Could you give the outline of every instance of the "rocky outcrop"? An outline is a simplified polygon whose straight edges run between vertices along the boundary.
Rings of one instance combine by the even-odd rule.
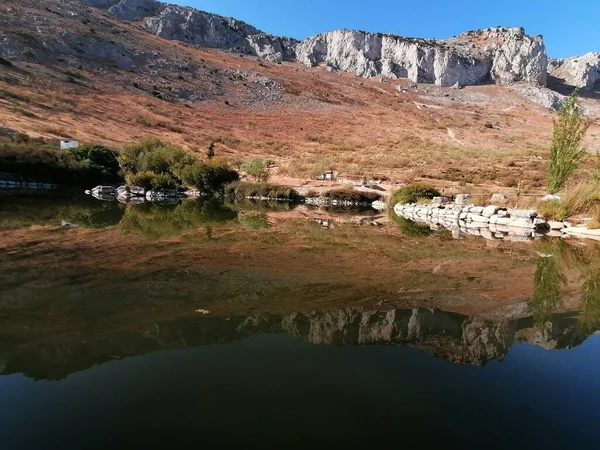
[[[600,80],[600,53],[587,53],[585,55],[571,58],[550,60],[549,67],[549,72],[551,76],[559,80],[567,86],[579,88],[584,91],[592,89]]]
[[[147,17],[154,16],[159,13],[160,10],[164,8],[164,4],[160,3],[155,0],[122,0],[110,8],[109,12],[113,15],[123,20],[132,21],[137,21]]]
[[[120,19],[130,21],[143,21],[144,25],[148,31],[162,38],[179,41],[206,47],[227,49],[243,53],[254,54],[268,61],[277,63],[287,59],[295,58],[294,48],[298,41],[288,38],[278,37],[269,35],[242,21],[185,7],[170,5],[153,0],[80,0],[88,5],[106,9],[114,16]]]
[[[370,77],[381,75],[393,78],[406,77],[414,82],[431,83],[442,86],[469,85],[481,83],[492,80],[499,84],[509,84],[521,81],[542,85],[546,84],[547,68],[547,57],[541,36],[533,37],[527,36],[522,28],[492,28],[467,33],[447,40],[410,39],[397,36],[346,30],[339,30],[321,34],[308,39],[297,45],[296,52],[298,60],[311,67],[323,64],[334,69],[352,72],[361,77]]]
[[[172,40],[176,40],[206,47],[223,48],[244,53],[255,54],[271,62],[277,62],[294,57],[293,47],[297,41],[290,39],[271,36],[241,21],[184,7],[170,5],[163,8],[156,16],[145,18],[145,25],[147,30],[160,37]]]
[[[122,0],[81,0],[82,3],[88,6],[90,6],[104,9],[108,9],[121,1]]]

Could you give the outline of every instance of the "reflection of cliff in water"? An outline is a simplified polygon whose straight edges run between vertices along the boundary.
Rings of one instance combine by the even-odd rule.
[[[568,348],[578,345],[595,330],[580,328],[574,314],[556,315],[542,328],[535,328],[533,318],[519,312],[528,309],[526,304],[521,307],[507,311],[498,320],[428,309],[394,309],[386,311],[364,311],[349,309],[320,313],[279,315],[266,313],[249,316],[215,317],[197,316],[151,324],[142,329],[112,332],[96,336],[79,335],[74,339],[68,338],[42,343],[31,343],[13,336],[0,350],[0,374],[22,373],[35,379],[61,379],[72,373],[87,369],[94,365],[124,358],[162,350],[180,349],[229,342],[264,333],[285,333],[318,345],[354,346],[371,345],[397,345],[414,347],[433,355],[461,364],[484,364],[489,361],[503,359],[513,344],[524,341],[550,350]]]

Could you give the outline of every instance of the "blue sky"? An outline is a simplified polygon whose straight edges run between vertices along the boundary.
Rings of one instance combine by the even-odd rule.
[[[445,38],[469,30],[499,25],[508,26],[523,26],[529,35],[543,34],[549,56],[557,58],[578,55],[593,51],[600,51],[600,0],[573,0],[569,1],[547,0],[376,0],[169,0],[169,2],[192,7],[242,20],[272,34],[295,37],[299,39],[325,31],[342,28],[391,33],[410,37]]]

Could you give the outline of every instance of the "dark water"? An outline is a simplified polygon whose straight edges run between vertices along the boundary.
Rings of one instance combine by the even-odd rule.
[[[599,448],[600,436],[600,250],[592,243],[552,241],[490,245],[477,239],[457,241],[435,234],[404,236],[394,224],[371,228],[366,220],[324,216],[334,227],[325,229],[309,210],[302,216],[283,207],[197,202],[168,207],[91,201],[62,194],[49,199],[0,197],[0,449],[209,448],[379,448],[385,446],[416,448]],[[81,225],[75,230],[58,226],[63,220]]]

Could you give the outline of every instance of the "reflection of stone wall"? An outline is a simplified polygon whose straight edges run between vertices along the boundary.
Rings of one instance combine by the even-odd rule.
[[[433,231],[442,228],[450,230],[455,238],[460,238],[468,235],[481,236],[490,240],[498,239],[518,241],[532,240],[541,235],[537,232],[549,227],[544,220],[537,218],[536,211],[522,210],[513,210],[492,205],[487,207],[475,206],[427,204],[397,204],[394,208],[395,214],[415,222],[427,223]]]
[[[22,373],[37,379],[58,379],[101,363],[161,350],[180,349],[229,342],[264,333],[286,333],[318,345],[407,345],[461,364],[483,364],[491,360],[502,360],[514,342],[527,342],[549,349],[568,348],[579,344],[586,336],[581,334],[574,319],[570,317],[556,317],[543,329],[534,328],[531,317],[517,318],[512,309],[494,319],[467,316],[431,309],[400,309],[384,311],[363,311],[350,309],[327,312],[293,313],[289,315],[265,314],[225,317],[197,316],[153,324],[141,329],[66,338],[49,342],[28,342],[28,336],[8,336],[2,342],[11,342],[11,346],[0,347],[0,374]]]

